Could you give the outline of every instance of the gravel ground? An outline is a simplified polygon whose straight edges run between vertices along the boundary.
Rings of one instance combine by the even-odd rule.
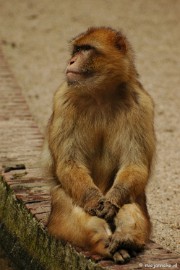
[[[90,26],[110,26],[124,31],[133,45],[136,55],[136,64],[141,77],[141,81],[155,101],[156,107],[155,125],[157,138],[157,154],[154,174],[147,189],[149,211],[152,219],[153,229],[152,239],[167,249],[174,250],[180,253],[180,222],[179,218],[180,214],[179,206],[180,202],[179,190],[180,184],[180,167],[179,163],[180,157],[180,127],[179,123],[180,111],[180,18],[180,0],[120,0],[104,0],[78,1],[70,0],[62,1],[54,0],[50,1],[46,0],[39,1],[33,0],[26,1],[10,0],[6,1],[0,0],[0,39],[5,54],[18,82],[21,87],[29,105],[31,112],[43,133],[51,112],[52,98],[54,92],[64,79],[64,71],[68,57],[69,49],[67,45],[69,40],[74,36],[85,30]]]

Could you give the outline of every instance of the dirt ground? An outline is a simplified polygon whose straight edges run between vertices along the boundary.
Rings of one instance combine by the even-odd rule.
[[[112,1],[108,0],[75,1],[71,0],[44,0],[40,1],[32,0],[25,1],[17,0],[0,1],[0,39],[2,47],[14,74],[25,95],[31,111],[41,130],[43,132],[51,112],[52,98],[54,92],[64,79],[64,71],[68,57],[69,49],[67,45],[71,38],[91,26],[110,26],[124,31],[133,45],[136,55],[136,64],[141,77],[141,81],[150,94],[154,99],[156,105],[155,126],[157,138],[157,156],[154,174],[147,189],[149,211],[153,225],[152,239],[167,249],[180,251],[180,209],[180,191],[180,127],[179,123],[180,117],[180,0],[116,0]]]

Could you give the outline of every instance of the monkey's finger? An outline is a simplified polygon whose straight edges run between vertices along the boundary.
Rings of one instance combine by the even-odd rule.
[[[117,211],[117,210],[116,206],[115,206],[108,202],[107,201],[104,205],[104,208],[100,211],[98,212],[98,216],[104,218],[108,221],[110,221],[115,215]]]
[[[102,211],[104,208],[104,202],[105,200],[104,199],[100,199],[98,202],[97,210],[100,211]]]
[[[110,220],[114,220],[112,219],[114,218],[116,214],[116,210],[113,208],[111,208],[104,217],[107,222],[112,221]]]
[[[109,209],[105,208],[104,209],[100,211],[101,210],[97,210],[96,213],[98,217],[103,218],[106,216],[108,210]]]
[[[118,207],[108,202],[106,203],[106,207],[105,209],[107,210],[105,215],[104,216],[105,220],[108,222],[110,222],[116,215],[119,209]]]
[[[86,210],[91,216],[95,216],[96,214],[95,210],[93,209],[88,209]]]

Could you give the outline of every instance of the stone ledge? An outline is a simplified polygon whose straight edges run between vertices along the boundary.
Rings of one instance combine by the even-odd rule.
[[[50,209],[49,181],[43,178],[42,179],[38,164],[39,154],[43,139],[29,111],[28,107],[15,79],[12,75],[1,51],[0,52],[0,94],[1,98],[0,103],[0,139],[1,143],[0,162],[0,239],[3,246],[18,268],[24,270],[54,270],[58,269],[65,270],[96,270],[107,269],[111,270],[130,269],[144,269],[144,264],[149,264],[153,265],[158,264],[169,264],[174,265],[180,262],[179,256],[163,249],[158,245],[152,242],[150,242],[145,251],[125,265],[115,265],[112,261],[104,260],[97,256],[92,256],[87,252],[77,249],[66,243],[56,240],[48,235],[46,229],[46,225]],[[21,163],[25,164],[26,169],[7,172],[4,171],[5,166],[14,166]]]
[[[85,256],[79,253],[70,245],[61,241],[58,241],[48,235],[45,228],[44,224],[37,220],[37,218],[25,207],[25,202],[17,198],[15,193],[1,176],[0,183],[0,219],[2,222],[0,230],[0,237],[3,247],[9,254],[18,267],[18,269],[37,270],[43,269],[41,270],[50,269],[54,270],[63,269],[70,269],[75,270],[79,269],[96,270],[104,269],[97,265],[92,261],[88,260]]]

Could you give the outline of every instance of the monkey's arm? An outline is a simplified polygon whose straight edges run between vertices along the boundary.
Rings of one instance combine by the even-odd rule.
[[[121,147],[122,153],[119,160],[119,169],[117,173],[113,184],[106,197],[110,202],[116,204],[120,207],[124,204],[129,202],[133,202],[137,201],[138,197],[144,194],[147,183],[151,173],[153,157],[154,157],[155,147],[156,141],[155,143],[154,124],[153,126],[154,118],[154,108],[153,103],[150,97],[141,90],[139,93],[139,104],[126,114],[125,123],[124,139]]]
[[[114,181],[113,185],[109,191],[105,196],[106,200],[104,203],[104,207],[96,213],[100,217],[104,217],[107,221],[111,221],[117,213],[120,207],[124,205],[126,203],[135,202],[139,195],[141,195],[144,193],[146,184],[147,184],[148,178],[149,177],[148,168],[138,165],[131,165],[133,164],[125,166],[119,170]]]
[[[88,170],[84,165],[79,163],[79,162],[73,160],[65,163],[59,162],[56,172],[58,178],[64,189],[70,196],[76,204],[84,208],[85,211],[92,215],[96,215],[96,212],[100,210],[103,206],[103,202],[104,200],[103,196],[101,192],[93,182]]]
[[[113,185],[109,192],[107,193],[106,197],[111,203],[119,206],[120,207],[124,205],[126,203],[135,202],[139,195],[143,194],[145,190],[146,185],[148,181],[149,175],[149,171],[147,167],[142,165],[131,164],[121,168],[118,172]]]
[[[131,136],[131,140],[126,144],[124,144],[125,150],[120,162],[119,169],[116,175],[113,185],[109,191],[106,195],[107,200],[116,205],[120,207],[126,203],[134,202],[137,201],[138,197],[144,193],[151,171],[153,157],[155,150],[155,141],[154,132],[152,128],[147,130],[143,130],[138,134],[134,134],[134,137]]]
[[[51,155],[53,159],[53,165],[56,176],[58,180],[67,194],[71,197],[74,203],[82,207],[91,214],[96,214],[95,211],[101,207],[103,195],[96,185],[94,184],[89,172],[88,167],[85,163],[83,156],[80,151],[78,146],[79,140],[78,133],[81,127],[77,127],[77,114],[79,113],[76,106],[75,107],[72,100],[74,96],[67,86],[67,83],[64,83],[57,91],[54,97],[53,114],[50,120],[48,128],[48,138],[49,148]]]

